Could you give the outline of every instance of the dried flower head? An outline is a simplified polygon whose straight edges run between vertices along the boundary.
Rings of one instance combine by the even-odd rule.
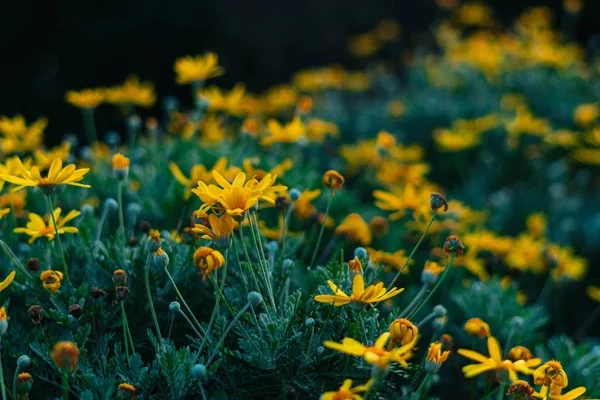
[[[56,343],[50,355],[55,364],[59,368],[65,368],[72,371],[76,371],[80,352],[79,348],[73,342],[67,341],[63,341]]]
[[[446,198],[442,194],[438,193],[431,193],[430,198],[430,205],[431,209],[436,213],[438,209],[443,207],[444,212],[448,210],[448,204]]]
[[[40,325],[43,319],[43,311],[41,306],[37,305],[32,305],[28,310],[28,314],[30,318],[33,325],[38,326]]]
[[[117,286],[115,289],[115,304],[118,304],[125,300],[128,296],[129,295],[129,291],[128,287],[124,286]]]
[[[69,307],[69,312],[73,317],[78,318],[80,317],[82,313],[82,309],[80,305],[78,304],[74,304],[70,306]]]
[[[127,275],[125,271],[120,269],[113,271],[113,275],[112,279],[116,286],[122,286],[127,284]]]
[[[357,256],[353,260],[348,261],[349,271],[356,274],[362,274],[363,271],[362,264]]]
[[[343,176],[338,172],[334,170],[329,170],[325,172],[322,178],[323,184],[327,187],[331,189],[332,197],[335,193],[335,189],[342,190],[345,180]]]
[[[36,273],[38,272],[40,267],[40,263],[39,259],[35,258],[31,258],[26,261],[26,269],[32,272]]]
[[[529,383],[523,380],[517,380],[512,382],[507,391],[506,394],[515,395],[515,398],[519,398],[516,396],[519,396],[526,399],[531,398],[535,391],[530,385]]]
[[[103,290],[97,287],[94,287],[90,289],[90,296],[96,299],[106,295],[106,292]]]
[[[450,235],[452,236],[449,236],[444,244],[444,251],[447,257],[450,253],[454,253],[457,257],[460,256],[464,254],[465,248],[462,243],[460,239],[455,235]]]

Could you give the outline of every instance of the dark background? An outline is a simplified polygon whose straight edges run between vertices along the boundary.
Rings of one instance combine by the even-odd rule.
[[[381,0],[369,2],[358,0],[249,1],[245,0],[134,0],[124,1],[108,0],[24,1],[2,0],[0,4],[0,43],[1,47],[0,80],[0,115],[12,116],[21,112],[29,121],[43,115],[49,118],[50,124],[47,130],[49,142],[56,143],[65,133],[82,131],[79,111],[64,101],[64,93],[71,89],[118,84],[133,72],[154,83],[159,98],[172,94],[189,101],[189,88],[177,86],[174,82],[173,63],[176,58],[188,54],[195,55],[210,50],[217,52],[227,73],[211,82],[227,87],[243,80],[251,91],[260,91],[273,84],[285,82],[299,69],[331,63],[340,63],[349,68],[361,66],[360,62],[346,53],[346,41],[349,36],[369,30],[381,19],[392,17],[400,22],[402,29],[402,47],[406,49],[429,43],[428,28],[438,14],[433,0]],[[600,1],[587,0],[577,30],[577,40],[589,47],[595,47],[594,34],[599,33]],[[509,22],[526,7],[543,4],[552,8],[560,20],[562,1],[490,0],[500,21]],[[112,128],[119,121],[112,107],[100,107],[96,118],[100,133]]]

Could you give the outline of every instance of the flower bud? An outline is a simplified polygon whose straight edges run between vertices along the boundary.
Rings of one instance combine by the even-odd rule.
[[[31,359],[26,355],[23,355],[19,357],[17,361],[17,365],[19,369],[24,369],[29,367],[31,363]]]
[[[279,247],[278,243],[275,241],[269,241],[266,246],[268,252],[273,253],[277,252],[277,251]]]
[[[318,346],[316,350],[317,355],[321,355],[324,351],[325,350],[323,346]]]
[[[151,259],[152,265],[156,268],[164,268],[168,266],[169,264],[169,258],[166,252],[161,248],[160,248],[155,252],[154,252]]]
[[[105,143],[110,147],[118,147],[121,142],[121,138],[118,132],[114,131],[109,131],[105,134],[104,139]]]
[[[263,300],[262,296],[257,292],[253,291],[251,291],[248,295],[247,297],[247,301],[253,306],[257,306],[261,304]]]
[[[514,346],[509,352],[508,357],[513,361],[523,360],[526,361],[533,359],[534,357],[530,350],[523,346]]]
[[[363,273],[363,269],[362,264],[359,259],[356,255],[354,259],[349,261],[348,263],[349,269],[350,272],[356,274],[361,274]]]
[[[126,208],[127,215],[132,218],[134,218],[141,213],[141,207],[139,204],[135,203],[129,203]]]
[[[173,313],[178,312],[181,310],[180,302],[174,301],[170,303],[169,307],[169,311]]]
[[[309,317],[305,321],[305,325],[306,327],[310,327],[314,325],[315,322],[314,319]]]
[[[103,290],[97,287],[94,287],[90,289],[90,296],[94,298],[95,299],[97,299],[107,294],[106,293],[104,290]]]
[[[161,249],[162,240],[160,234],[160,232],[156,230],[150,230],[148,240],[146,241],[145,250],[149,253],[154,253],[159,250],[160,247]]]
[[[201,364],[196,364],[191,368],[192,375],[195,379],[200,380],[204,378],[206,376],[207,372],[205,365]]]
[[[31,390],[33,382],[32,376],[28,373],[24,372],[17,375],[16,384],[17,394],[17,398],[28,399],[28,394]]]
[[[464,328],[467,333],[472,336],[477,336],[481,338],[489,337],[491,334],[490,329],[488,324],[478,318],[472,318],[466,322]]]
[[[80,305],[78,304],[74,304],[69,307],[69,312],[72,316],[79,319],[82,313],[82,309]]]
[[[430,261],[426,261],[424,268],[421,275],[421,280],[424,285],[431,285],[437,282],[438,279],[441,272],[445,271],[445,267],[440,267],[438,263]]]
[[[360,259],[363,259],[367,257],[367,251],[362,247],[357,247],[354,251],[354,256]]]
[[[125,286],[127,283],[127,275],[125,271],[120,269],[113,271],[113,275],[112,280],[116,287],[117,286]]]
[[[449,236],[444,244],[444,251],[447,256],[451,253],[454,253],[457,257],[463,255],[465,250],[465,249],[461,241],[457,236],[453,235]]]
[[[65,368],[72,371],[76,370],[80,353],[79,349],[74,343],[67,341],[63,341],[56,343],[50,355],[52,359],[58,368]]]
[[[281,210],[285,210],[289,204],[290,203],[287,197],[285,196],[277,196],[275,200],[275,207]]]
[[[108,197],[105,201],[104,206],[108,211],[116,211],[118,208],[118,203],[115,199],[109,198]]]
[[[432,322],[432,326],[434,330],[439,331],[441,331],[445,326],[447,322],[448,318],[445,316],[442,317],[434,318]]]
[[[135,400],[136,398],[136,389],[133,385],[126,383],[122,383],[120,384],[119,384],[116,396],[116,400]]]
[[[432,313],[437,317],[443,317],[447,315],[447,311],[445,307],[442,305],[436,305],[433,309]]]
[[[28,310],[28,314],[30,318],[33,325],[38,326],[40,325],[43,319],[43,316],[42,307],[38,305],[32,305]]]
[[[298,200],[302,194],[300,190],[294,188],[289,191],[289,195],[292,202],[294,202]]]
[[[83,204],[81,207],[81,212],[84,217],[94,216],[95,213],[94,208],[92,205],[88,204]]]
[[[511,328],[514,330],[519,330],[524,326],[525,322],[525,321],[522,317],[516,316],[511,319]]]
[[[294,261],[290,259],[287,258],[283,260],[283,267],[284,269],[288,269],[292,267],[294,265]]]

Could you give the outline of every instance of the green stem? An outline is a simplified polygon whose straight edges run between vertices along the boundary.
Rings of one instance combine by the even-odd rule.
[[[403,316],[408,315],[412,309],[416,306],[422,297],[426,292],[429,286],[430,285],[423,284],[423,285],[418,293],[409,304],[403,311],[399,316],[399,318],[403,318]]]
[[[240,225],[239,231],[240,235],[240,240],[242,243],[242,245],[247,262],[247,263],[257,290],[262,297],[262,293],[259,286],[258,281],[254,272],[247,248],[245,242],[243,231],[241,224]]]
[[[4,378],[2,365],[1,352],[1,347],[0,350],[0,386],[2,398],[2,400],[6,400],[6,391],[4,382]],[[1,336],[0,338],[1,340]]]
[[[68,383],[69,377],[69,373],[68,369],[64,368],[63,367],[62,378],[62,379],[63,400],[68,400],[69,398],[69,381]]]
[[[132,336],[131,331],[126,314],[124,310],[124,306],[123,305],[123,310],[125,314],[125,323],[127,331],[127,335],[130,345],[132,352],[132,354],[136,354],[135,348]]]
[[[121,241],[123,247],[125,247],[126,242],[125,235],[124,216],[123,209],[123,185],[124,181],[118,181],[118,195],[119,221],[119,234]]]
[[[107,206],[104,206],[103,209],[101,216],[97,224],[95,239],[95,243],[94,241],[95,246],[100,241],[102,232],[109,210]]]
[[[420,310],[435,293],[440,286],[443,281],[448,274],[452,267],[455,257],[455,253],[452,253],[451,258],[451,259],[443,274],[440,278],[439,280],[429,294],[425,299],[414,312],[412,312],[407,318],[414,316],[418,315],[417,314]]]
[[[145,268],[145,281],[147,297],[155,327],[159,341],[161,350],[162,348],[162,336],[160,330],[160,326],[159,326],[152,299],[152,296],[150,288],[149,276],[150,266],[150,261],[153,254],[148,254],[146,263]]]
[[[327,205],[325,213],[323,222],[320,229],[316,245],[309,265],[309,270],[313,265],[315,261],[322,238],[327,221],[329,214],[330,209],[332,202],[333,196],[334,195],[330,194]]]
[[[205,365],[207,368],[211,363],[218,352],[228,334],[237,322],[246,311],[250,308],[251,304],[249,301],[238,313],[231,322],[221,337],[212,354]]]
[[[29,279],[33,278],[32,276],[18,259],[17,257],[7,244],[4,241],[0,240],[0,247],[2,247],[5,253],[17,267],[18,267],[26,274]]]
[[[364,343],[366,343],[368,342],[368,338],[367,333],[362,315],[362,314],[359,310],[359,315],[358,313],[360,323],[363,333],[364,339]]]
[[[17,367],[14,374],[13,379],[13,392],[14,396],[18,396],[16,386],[16,380],[17,382],[18,375],[20,371],[20,367],[18,365]]]
[[[215,278],[210,275],[209,274],[209,279],[214,288],[215,292],[217,293],[218,297],[225,305],[228,311],[231,315],[235,315],[229,303],[224,296],[223,292],[221,290],[214,279]]]
[[[179,311],[179,312],[184,318],[188,323],[196,335],[202,340],[204,340],[203,336],[200,333],[196,328],[192,322],[187,316],[180,308]]]
[[[97,142],[97,137],[95,124],[94,117],[94,108],[87,108],[82,110],[82,112],[84,127],[89,143],[90,144]]]
[[[191,316],[196,325],[196,329],[197,327],[205,336],[206,334],[201,325],[193,313],[191,309],[183,297],[174,281],[166,266],[164,269],[169,279],[172,284],[177,295],[177,296],[186,309],[187,311]]]
[[[259,247],[259,242],[256,236],[254,229],[254,219],[251,215],[250,220],[250,224],[251,236],[256,249],[259,260],[259,265],[265,281],[265,283],[271,304],[276,313],[277,310],[274,299],[272,285],[269,276],[269,272],[266,266],[266,262],[264,254],[262,250],[262,243]]]
[[[434,212],[429,222],[420,238],[411,252],[390,284],[388,285],[387,290],[388,292],[392,288],[394,284],[406,266],[412,258],[419,247],[431,226],[435,219],[437,214]]]
[[[61,240],[55,217],[54,216],[54,209],[50,195],[46,195],[47,204],[49,209],[49,211],[55,230],[55,235],[58,242],[61,255],[64,269],[64,275],[66,283],[70,285],[70,279],[68,271],[68,267],[66,261],[64,251]]]
[[[504,399],[504,393],[505,383],[501,383],[498,394],[496,400],[500,400]]]
[[[235,237],[232,233],[232,241],[234,248],[236,259],[239,269],[241,279],[247,296],[249,294],[249,290],[246,282],[241,261],[240,261],[238,248],[236,242]]]
[[[125,312],[123,303],[121,300],[120,307],[121,305],[122,324],[123,328],[124,342],[127,360],[127,363],[129,363],[130,356],[129,353],[129,349],[127,331],[127,326]]]

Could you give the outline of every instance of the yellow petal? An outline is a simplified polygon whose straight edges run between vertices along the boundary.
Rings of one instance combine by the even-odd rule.
[[[15,275],[16,275],[16,271],[12,271],[5,280],[0,283],[0,291],[4,290],[7,287],[11,284],[14,279]]]
[[[389,332],[385,332],[379,337],[375,343],[374,347],[376,347],[382,349],[387,341],[388,341],[390,334]]]
[[[491,359],[492,359],[498,364],[502,362],[502,355],[500,347],[498,342],[497,339],[492,336],[490,336],[487,341],[489,354]]]
[[[479,353],[472,350],[464,349],[459,349],[457,353],[463,356],[479,362],[482,363],[486,362],[490,359]]]
[[[361,274],[356,274],[353,280],[353,286],[352,293],[357,297],[361,296],[365,289],[364,288],[364,280]]]

